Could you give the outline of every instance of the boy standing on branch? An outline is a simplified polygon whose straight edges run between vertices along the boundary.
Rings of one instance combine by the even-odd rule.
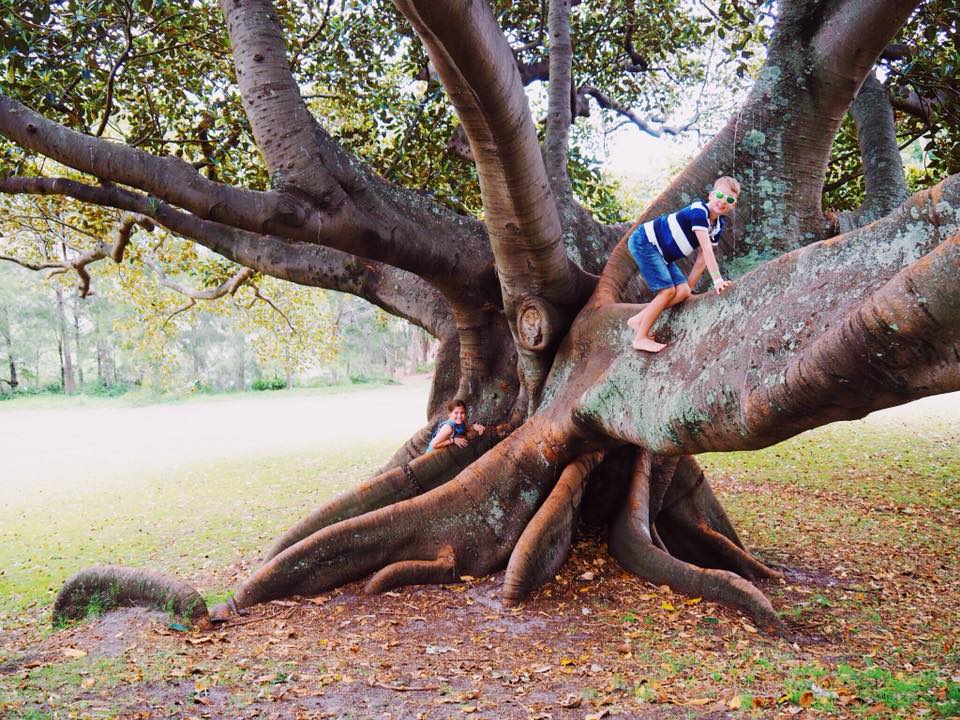
[[[649,332],[660,313],[666,308],[681,303],[691,295],[691,286],[695,286],[705,268],[709,271],[717,294],[732,286],[732,282],[723,280],[713,251],[726,224],[726,216],[737,201],[740,191],[740,184],[734,177],[724,176],[717,179],[706,203],[698,200],[677,212],[661,216],[637,227],[628,239],[628,248],[646,284],[657,296],[626,323],[636,332],[632,344],[635,349],[650,352],[659,352],[667,346],[650,337]],[[692,254],[698,247],[700,251],[692,268],[689,281],[675,261]]]

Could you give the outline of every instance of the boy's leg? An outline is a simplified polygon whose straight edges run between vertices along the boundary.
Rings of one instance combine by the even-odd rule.
[[[691,296],[692,292],[687,282],[678,285],[674,287],[675,293],[665,307],[669,308],[681,303]],[[628,319],[627,323],[630,328],[637,331],[643,316],[644,311],[642,311]]]
[[[684,282],[675,286],[676,292],[667,307],[671,307],[681,303],[691,296],[692,291],[688,283]]]
[[[676,295],[676,289],[672,287],[660,290],[653,300],[645,306],[643,310],[635,316],[634,328],[636,332],[632,344],[635,349],[651,352],[659,352],[667,346],[658,342],[649,337],[649,332],[660,313],[669,306]]]
[[[642,226],[637,228],[628,240],[628,250],[635,261],[642,278],[649,289],[655,293],[659,293],[669,290],[672,296],[674,290],[674,286],[678,284],[674,277],[676,264],[668,265],[659,251],[647,238]],[[628,326],[636,332],[642,320],[651,312],[649,303],[642,311],[627,320]],[[663,308],[661,306],[655,313],[644,334],[645,337],[649,331],[649,327]],[[680,283],[687,279],[681,274]],[[656,297],[651,303],[657,301]]]

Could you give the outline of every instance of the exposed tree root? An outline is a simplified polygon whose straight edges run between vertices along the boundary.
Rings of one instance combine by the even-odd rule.
[[[439,584],[447,582],[453,582],[457,580],[455,558],[452,548],[448,546],[442,550],[439,556],[433,560],[408,560],[391,564],[374,574],[365,586],[365,592],[372,594],[384,592],[398,587],[420,584]]]
[[[781,577],[779,573],[760,562],[747,551],[705,478],[703,471],[692,456],[682,456],[672,463],[673,472],[668,476],[662,471],[672,466],[666,458],[656,458],[653,463],[651,486],[664,488],[660,497],[651,499],[649,512],[656,522],[660,545],[654,539],[654,544],[674,556],[698,566],[732,571],[748,579],[765,579]]]
[[[659,518],[665,536],[669,538],[665,542],[666,549],[673,555],[701,566],[729,570],[751,580],[778,578],[782,576],[779,572],[770,568],[758,560],[745,550],[731,542],[728,538],[709,527],[704,520],[693,515],[688,506],[670,510]]]
[[[586,481],[592,471],[603,458],[603,451],[595,451],[579,457],[565,468],[553,490],[522,533],[510,557],[504,580],[502,597],[505,604],[512,605],[522,601],[534,590],[552,578],[566,560],[571,544]]]
[[[658,548],[652,539],[650,518],[651,488],[662,484],[665,473],[657,473],[658,469],[668,469],[671,464],[650,459],[648,453],[639,453],[635,465],[628,501],[611,527],[609,538],[609,551],[624,568],[644,579],[657,584],[665,584],[677,591],[719,602],[738,609],[756,622],[762,629],[783,634],[785,629],[767,598],[750,582],[732,572],[698,567],[673,556]],[[682,480],[690,476],[690,466],[678,463],[672,475]],[[722,537],[728,544],[724,547],[739,549],[728,539],[715,531],[711,537]],[[688,492],[673,500],[675,505],[690,496]],[[664,499],[665,504],[674,494],[669,487]]]
[[[90,567],[75,574],[67,580],[56,598],[52,616],[54,624],[67,620],[82,618],[91,612],[98,612],[124,606],[138,606],[155,608],[172,613],[194,624],[205,624],[207,620],[207,608],[204,600],[193,587],[172,577],[146,570],[107,565]]]
[[[423,454],[437,425],[437,422],[430,422],[422,427],[397,449],[391,457],[372,474],[371,479],[409,463],[416,458]]]
[[[373,477],[321,506],[295,524],[274,541],[265,556],[264,561],[269,561],[284,550],[325,527],[419,495],[448,481],[476,459],[498,441],[498,434],[491,428],[490,432],[478,437],[471,437],[471,442],[465,449],[454,446],[433,453],[423,454],[413,460]]]
[[[420,565],[424,558],[441,558],[449,547],[458,573],[480,576],[504,567],[520,535],[554,483],[557,469],[568,462],[578,442],[573,424],[564,424],[533,418],[458,474],[454,479],[423,494],[325,527],[282,551],[240,584],[235,593],[233,606],[219,606],[212,611],[219,620],[238,610],[274,599],[296,595],[312,595],[360,579],[391,565],[401,564],[374,583],[374,589],[385,587],[396,579],[420,578],[420,571],[434,573],[438,564]],[[430,453],[422,462],[442,462],[440,453]]]

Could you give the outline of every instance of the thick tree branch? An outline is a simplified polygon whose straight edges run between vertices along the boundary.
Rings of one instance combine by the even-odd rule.
[[[888,47],[892,35],[885,28],[899,29],[907,20],[916,6],[920,4],[918,0],[860,0],[854,2],[848,1],[807,3],[799,20],[799,32],[806,36],[812,35],[812,46],[816,54],[823,59],[823,70],[843,78],[864,78],[872,68],[879,57]],[[859,87],[859,81],[853,87]]]
[[[173,156],[159,157],[138,149],[76,132],[50,121],[10,98],[0,95],[0,133],[20,145],[98,179],[136,187],[205,219],[257,232],[267,232],[272,228],[301,239],[315,240],[320,233],[321,224],[317,216],[308,224],[308,216],[316,216],[297,199],[286,193],[249,191],[205,179],[189,164]]]
[[[569,132],[572,121],[571,102],[573,48],[570,33],[570,0],[550,0],[548,19],[549,57],[549,73],[550,77],[544,153],[547,174],[554,194],[562,210],[572,202],[572,187],[567,170]]]
[[[906,200],[908,193],[903,165],[897,141],[895,119],[886,89],[872,72],[864,82],[849,111],[856,124],[862,165],[865,182],[865,197],[861,206],[851,213],[838,213],[836,226],[837,232],[847,232],[886,215]]]
[[[275,187],[301,199],[323,220],[318,237],[277,233],[293,239],[312,241],[401,268],[429,280],[452,301],[478,306],[498,300],[490,251],[482,227],[475,219],[462,217],[408,191],[391,186],[347,152],[316,122],[306,106],[287,62],[281,23],[271,0],[251,0],[241,3],[220,1],[230,35],[234,62],[245,111]]]
[[[349,213],[325,213],[298,190],[255,192],[208,180],[187,163],[173,156],[159,157],[131,147],[78,133],[52,122],[15,101],[0,95],[0,133],[26,148],[102,180],[133,186],[203,219],[258,234],[272,234],[300,242],[315,243],[394,266],[425,278],[441,290],[451,301],[480,306],[498,299],[491,254],[485,239],[482,224],[472,218],[463,218],[412,193],[391,187],[379,179],[361,194],[364,208],[352,205]],[[30,178],[17,180],[29,191]],[[16,191],[10,183],[5,183],[9,192]]]
[[[421,39],[454,104],[472,148],[478,170],[489,238],[496,262],[506,315],[514,332],[524,300],[533,296],[557,307],[569,319],[580,306],[593,282],[566,256],[560,214],[550,186],[523,86],[512,52],[486,2],[397,0],[397,6],[409,20]],[[550,338],[540,349],[521,348],[522,374],[532,405],[536,405],[557,337]]]
[[[477,160],[487,222],[501,284],[508,306],[523,294],[532,294],[565,306],[576,296],[580,281],[577,270],[567,259],[562,242],[559,216],[550,188],[523,87],[510,49],[486,3],[464,3],[448,0],[430,3],[400,1],[397,6],[408,17],[423,42],[454,104]]]
[[[235,70],[244,108],[258,147],[270,172],[274,187],[295,186],[311,195],[311,201],[324,212],[333,213],[343,209],[349,201],[343,185],[355,185],[357,180],[339,147],[317,124],[307,108],[288,64],[282,26],[270,0],[252,0],[245,2],[222,0],[221,7],[230,37]]]
[[[0,192],[62,195],[87,203],[120,209],[152,218],[172,232],[195,241],[240,264],[260,272],[303,285],[326,288],[354,294],[418,325],[437,337],[445,337],[455,330],[448,303],[438,291],[416,276],[393,267],[316,245],[294,242],[274,236],[256,234],[201,219],[149,198],[113,185],[94,186],[67,179],[13,176],[0,179]]]
[[[866,9],[859,0],[813,3],[798,1],[783,3],[768,48],[767,59],[744,106],[642,215],[644,221],[675,209],[707,191],[717,175],[736,175],[743,187],[732,232],[725,233],[722,255],[789,250],[831,235],[832,223],[822,214],[821,195],[832,143],[843,116],[872,65],[920,0],[868,0]],[[622,240],[612,254],[591,301],[594,306],[622,300],[637,269]]]
[[[700,297],[667,314],[656,332],[670,343],[662,355],[652,356],[622,350],[581,399],[580,421],[602,427],[604,433],[661,453],[678,454],[763,447],[830,421],[862,417],[868,412],[928,395],[960,389],[960,296],[956,282],[960,267],[960,176],[953,176],[936,187],[920,193],[890,216],[843,236],[802,248],[765,264],[743,277],[729,295]],[[610,306],[602,315],[611,332],[625,333],[621,323],[636,306]]]

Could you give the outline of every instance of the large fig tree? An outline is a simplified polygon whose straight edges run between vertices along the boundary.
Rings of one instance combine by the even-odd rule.
[[[7,90],[0,98],[0,132],[14,147],[0,189],[7,194],[58,196],[123,212],[114,240],[56,260],[56,269],[75,270],[88,288],[90,263],[109,257],[119,262],[133,235],[159,228],[215,251],[244,268],[230,282],[240,285],[256,273],[355,294],[426,329],[441,342],[426,423],[371,479],[309,514],[274,542],[261,565],[212,616],[216,620],[273,598],[312,594],[365,578],[370,592],[505,570],[503,600],[517,603],[552,577],[565,559],[578,521],[606,526],[610,552],[623,567],[643,578],[738,608],[765,628],[782,628],[775,610],[752,581],[778,575],[746,550],[694,457],[699,452],[760,448],[823,424],[960,387],[960,176],[908,196],[889,89],[874,66],[928,7],[911,0],[783,0],[771,6],[721,1],[713,20],[691,20],[683,3],[489,3],[485,0],[396,0],[392,8],[333,2],[276,6],[269,0],[224,0],[197,19],[194,4],[83,4],[72,1],[40,6],[7,1]],[[749,256],[757,265],[722,296],[705,292],[664,313],[653,332],[669,346],[657,356],[635,352],[625,322],[648,296],[623,241],[630,226],[611,224],[585,207],[582,161],[571,152],[576,119],[598,105],[655,134],[681,132],[683,126],[631,110],[622,100],[637,76],[656,73],[657,53],[696,51],[682,46],[704,22],[749,41],[769,35],[751,91],[714,138],[643,212],[640,222],[702,196],[718,175],[735,174],[744,186],[723,257]],[[374,110],[368,124],[324,116],[325,87],[341,97],[390,63],[427,87],[395,137],[394,161],[373,167],[355,137],[393,119]],[[70,579],[56,609],[67,616],[91,592],[114,592],[125,601],[174,599],[195,617],[197,600],[189,589],[137,571],[99,567]],[[849,110],[856,124],[865,194],[859,206],[826,213],[821,200],[834,138]],[[491,429],[466,447],[422,452],[447,400],[457,396]],[[184,102],[207,101],[210,111],[167,123],[180,83]],[[340,56],[339,71],[321,83],[313,44]],[[956,18],[937,4],[935,37],[956,42]],[[528,87],[536,81],[546,87],[544,122],[532,113]],[[934,54],[900,43],[892,56],[902,59]],[[258,152],[261,164],[231,165],[237,151]],[[54,62],[61,53],[84,55],[86,67]],[[945,109],[956,99],[948,88],[929,96]],[[475,207],[466,188],[475,171],[481,207]],[[177,43],[184,16],[196,18],[186,41]],[[353,32],[367,33],[359,45],[335,41]],[[155,63],[157,57],[191,57],[185,65]],[[429,136],[442,153],[415,150]],[[79,91],[92,76],[98,92]],[[217,74],[231,63],[231,83]],[[435,110],[449,101],[456,115]]]

